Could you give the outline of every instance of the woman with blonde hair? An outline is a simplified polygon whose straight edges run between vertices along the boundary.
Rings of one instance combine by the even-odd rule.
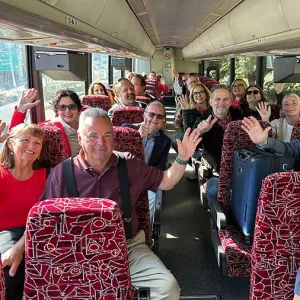
[[[104,95],[109,97],[111,105],[115,104],[116,102],[113,96],[106,88],[104,84],[98,81],[99,82],[95,82],[91,83],[91,84],[88,90],[88,95]]]

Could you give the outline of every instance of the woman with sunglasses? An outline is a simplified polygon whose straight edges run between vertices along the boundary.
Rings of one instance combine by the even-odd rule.
[[[256,85],[250,85],[246,90],[245,92],[246,102],[240,104],[239,106],[242,112],[244,117],[248,117],[252,116],[259,120],[261,120],[261,118],[259,113],[257,110],[259,102],[263,102],[267,103],[267,99],[265,97],[261,88]]]
[[[53,107],[56,117],[52,120],[48,121],[54,124],[62,131],[65,141],[68,146],[68,151],[70,156],[78,155],[80,148],[77,137],[78,122],[79,116],[82,106],[79,96],[72,90],[67,89],[57,91],[53,97],[51,103]],[[13,114],[10,126],[10,129],[21,123],[23,123],[26,116],[27,110],[40,104],[40,100],[34,101],[38,92],[34,89],[29,89],[31,90],[23,91],[18,103]]]

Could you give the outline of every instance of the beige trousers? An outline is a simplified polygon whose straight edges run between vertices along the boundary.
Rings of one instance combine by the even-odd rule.
[[[150,287],[151,300],[179,300],[180,289],[176,280],[170,271],[166,268],[162,262],[150,249],[145,243],[145,235],[143,231],[139,231],[133,238],[127,241],[131,279],[132,285],[138,287]]]

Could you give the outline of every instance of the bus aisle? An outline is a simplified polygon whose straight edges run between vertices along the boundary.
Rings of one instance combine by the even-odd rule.
[[[188,165],[185,175],[177,185],[171,190],[166,192],[162,208],[160,246],[158,255],[164,263],[172,272],[175,277],[178,281],[181,288],[181,296],[188,296],[206,294],[214,295],[219,294],[223,300],[249,300],[249,282],[250,278],[237,278],[223,277],[220,272],[210,238],[210,229],[209,212],[205,211],[199,204],[199,193],[197,180],[188,180],[187,176],[191,173],[191,169]],[[176,135],[172,123],[176,108],[166,105],[167,117],[167,126],[166,133],[171,139]],[[172,148],[169,155],[169,161],[173,162],[176,156]]]

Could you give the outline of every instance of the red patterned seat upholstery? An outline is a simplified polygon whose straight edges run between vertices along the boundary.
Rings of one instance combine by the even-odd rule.
[[[224,135],[220,171],[218,190],[218,202],[226,216],[227,222],[230,222],[229,215],[229,210],[232,182],[233,160],[234,151],[237,149],[255,147],[248,135],[245,131],[241,129],[241,121],[233,121],[227,126]],[[227,271],[222,273],[232,277],[241,277],[250,276],[251,262],[251,247],[247,246],[243,243],[241,233],[233,226],[227,226],[217,231],[213,231],[212,236],[216,237],[212,240],[222,247],[222,253],[224,261],[223,261],[227,266],[220,266]],[[261,125],[265,128],[270,124],[260,121]]]
[[[147,93],[153,96],[154,98],[159,100],[161,97],[161,93],[159,91],[158,86],[158,82],[155,80],[148,80],[150,79],[146,80],[146,89],[145,87],[146,93]]]
[[[83,97],[82,102],[83,105],[87,105],[93,107],[97,107],[101,108],[106,111],[108,111],[111,107],[111,105],[109,97],[105,95],[89,95]]]
[[[136,96],[136,101],[140,101],[145,103],[148,104],[152,101],[149,97],[143,96]]]
[[[131,106],[127,107],[120,107],[113,111],[112,120],[112,124],[115,126],[120,126],[125,123],[131,124],[134,123],[139,123],[143,122],[144,118],[144,109],[139,107],[134,107]]]
[[[283,173],[276,173],[266,177],[263,183],[259,198],[257,210],[256,221],[252,251],[252,268],[250,284],[250,299],[254,300],[279,299],[293,299],[296,274],[300,264],[300,225],[299,221],[300,207],[300,173],[296,172],[285,172]]]
[[[114,127],[115,139],[115,150],[122,152],[129,152],[136,156],[142,160],[144,160],[144,149],[141,137],[139,133],[135,130],[131,128],[123,127]],[[139,228],[145,232],[147,242],[150,241],[150,223],[149,204],[147,190],[141,194],[136,203],[136,206],[139,224]]]
[[[300,121],[298,121],[294,124],[291,136],[291,140],[298,139],[300,139]]]
[[[45,131],[44,148],[44,156],[42,160],[43,165],[50,167],[54,167],[61,162],[70,156],[70,147],[66,140],[67,138],[65,132],[62,132],[62,129],[52,122],[47,121],[38,124]]]
[[[0,254],[0,300],[5,300],[5,288],[4,273],[3,271],[1,257],[1,252]]]
[[[24,290],[24,299],[132,299],[132,295],[125,235],[121,213],[116,203],[110,200],[95,198],[59,198],[42,201],[33,206],[28,215],[26,230],[26,249],[25,253],[26,267]]]

